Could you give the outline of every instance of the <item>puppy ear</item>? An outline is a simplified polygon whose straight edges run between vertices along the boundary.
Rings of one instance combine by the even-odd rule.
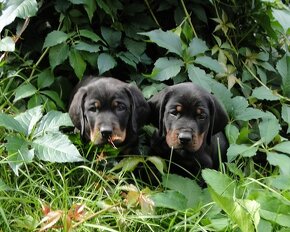
[[[140,128],[147,123],[149,114],[150,112],[150,108],[142,93],[135,85],[129,84],[127,89],[126,90],[131,100],[131,118],[132,132],[137,133]]]
[[[81,136],[84,136],[85,130],[85,120],[84,107],[84,103],[86,95],[86,89],[84,88],[79,88],[73,97],[69,109],[69,114],[72,121],[75,127],[80,130],[81,134]]]
[[[213,135],[223,130],[226,125],[227,125],[228,121],[228,116],[226,112],[223,107],[213,95],[210,95],[209,99],[210,117],[210,124],[207,136],[207,140],[208,144],[210,144],[212,135]]]
[[[164,127],[164,114],[166,105],[170,96],[169,86],[158,93],[148,100],[149,105],[151,109],[151,121],[154,126],[158,127],[158,135],[161,137],[164,133],[165,128]]]

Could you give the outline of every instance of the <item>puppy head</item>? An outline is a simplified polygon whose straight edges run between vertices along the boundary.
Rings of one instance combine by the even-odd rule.
[[[74,96],[70,106],[69,113],[74,124],[80,131],[82,136],[87,139],[98,145],[109,142],[119,145],[127,141],[139,128],[143,122],[140,122],[143,118],[139,118],[136,110],[138,103],[142,101],[142,95],[138,89],[116,79],[112,78],[96,78],[92,81],[87,83],[83,86],[79,88]],[[145,108],[146,113],[143,114],[143,117],[147,117],[148,106],[144,98],[144,102],[146,103]],[[145,109],[141,107],[140,110]]]
[[[205,143],[210,144],[212,135],[222,130],[227,122],[227,115],[221,106],[214,97],[206,91],[192,83],[184,83],[168,87],[148,101],[152,109],[152,114],[155,118],[158,114],[158,122],[159,136],[165,136],[168,146],[177,149],[181,149],[195,152],[202,148]],[[155,121],[155,125],[157,126],[157,121]]]

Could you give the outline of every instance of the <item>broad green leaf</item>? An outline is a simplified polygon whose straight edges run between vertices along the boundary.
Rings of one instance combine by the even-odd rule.
[[[39,137],[32,142],[32,146],[35,150],[38,158],[45,161],[62,163],[67,162],[78,162],[86,160],[82,157],[77,149],[71,142],[66,135],[59,133],[47,133],[40,137]]]
[[[169,208],[171,209],[180,211],[185,210],[187,209],[187,205],[188,201],[184,195],[176,191],[166,191],[158,193],[150,196],[150,198],[154,201],[155,207]]]
[[[258,87],[253,90],[252,96],[258,99],[262,100],[266,100],[273,101],[281,99],[276,95],[269,89],[263,86],[259,87]]]
[[[221,64],[216,60],[211,58],[212,57],[204,56],[200,56],[198,57],[194,60],[194,64],[195,63],[199,64],[217,73],[224,73],[225,71]]]
[[[147,36],[150,38],[150,41],[156,43],[157,45],[166,49],[170,52],[174,53],[182,57],[183,53],[181,40],[179,36],[171,31],[163,31],[160,29],[156,29],[158,30],[149,31],[151,32],[139,33],[139,34]]]
[[[273,147],[271,148],[274,150],[280,152],[285,153],[290,155],[290,141],[287,141],[280,143],[276,145]]]
[[[258,225],[260,217],[259,215],[259,211],[260,205],[256,201],[250,200],[241,200],[235,199],[231,197],[226,197],[222,196],[217,193],[210,187],[209,190],[213,200],[217,203],[216,204],[220,206],[234,223],[236,223],[242,232],[256,231],[256,229]]]
[[[15,93],[15,97],[13,102],[15,102],[21,99],[29,97],[37,93],[38,90],[31,84],[29,83],[21,85],[20,86],[16,88]]]
[[[52,85],[54,81],[54,76],[51,70],[49,69],[45,69],[45,70],[41,72],[38,76],[37,81],[37,85],[39,89],[42,89],[48,87]]]
[[[278,166],[280,169],[281,174],[284,175],[290,176],[290,157],[286,155],[274,152],[267,152],[267,159],[270,164],[276,166]]]
[[[11,116],[7,114],[1,113],[0,114],[0,127],[3,127],[8,130],[13,130],[17,132],[25,134],[26,131],[24,127],[16,120]]]
[[[76,75],[79,79],[82,79],[84,73],[86,69],[86,64],[79,52],[75,49],[71,49],[69,53],[69,61],[72,68],[73,68]]]
[[[43,104],[44,103],[41,94],[37,93],[36,94],[29,98],[27,105],[29,109],[30,109]]]
[[[103,28],[102,26],[101,31],[102,36],[106,42],[109,46],[109,47],[113,48],[117,48],[120,44],[122,35],[120,31],[116,31],[110,28],[104,27]]]
[[[272,12],[274,17],[279,23],[283,28],[286,34],[288,30],[290,27],[290,23],[289,25],[290,19],[290,13],[289,9],[287,10],[272,9]]]
[[[144,163],[144,158],[139,156],[134,156],[126,158],[123,159],[117,164],[113,167],[112,171],[120,169],[122,169],[123,172],[131,172],[135,170],[135,169],[139,163]]]
[[[189,45],[188,50],[188,51],[191,56],[195,56],[200,54],[204,54],[208,49],[209,51],[209,49],[206,44],[205,41],[202,40],[198,38],[193,38]]]
[[[5,37],[4,38],[0,40],[0,51],[9,52],[13,52],[15,49],[15,43],[12,37],[7,36]]]
[[[281,127],[278,120],[277,119],[273,114],[271,117],[266,117],[262,119],[262,123],[261,121],[258,126],[259,128],[261,140],[266,144],[270,143],[279,132],[281,129]]]
[[[230,162],[232,161],[239,155],[243,157],[251,157],[256,155],[258,148],[258,146],[251,146],[244,144],[231,144],[227,151],[227,153],[228,161]]]
[[[29,144],[26,140],[19,136],[14,135],[10,135],[6,137],[6,142],[5,146],[7,150],[9,155],[7,159],[9,165],[17,176],[20,168],[24,163],[31,163],[34,157],[34,149],[28,149],[29,145]]]
[[[266,113],[258,109],[253,108],[249,107],[250,108],[246,108],[243,112],[241,112],[237,115],[235,115],[235,119],[238,120],[245,121],[249,121],[249,120],[261,118],[266,116]]]
[[[115,55],[119,58],[124,62],[129,65],[133,67],[134,67],[135,71],[137,68],[137,63],[139,63],[140,59],[135,56],[129,52],[124,52],[122,51]]]
[[[74,47],[76,50],[85,51],[92,53],[96,53],[100,51],[100,46],[98,45],[92,44],[86,43],[88,42],[79,41]]]
[[[231,123],[226,126],[225,131],[227,137],[230,144],[235,144],[238,138],[240,133],[239,130],[234,124]]]
[[[117,65],[117,63],[113,57],[109,54],[105,53],[103,53],[98,56],[98,59],[97,64],[98,62],[99,75],[101,75],[107,71],[113,68]]]
[[[31,17],[36,15],[38,9],[38,5],[36,0],[10,0],[3,3],[5,7],[4,8],[1,12],[0,19],[0,32],[2,32],[3,28],[13,22],[17,16],[18,17],[24,19]]]
[[[37,106],[22,113],[16,116],[15,118],[25,129],[25,134],[26,136],[30,135],[37,122],[41,119],[42,115],[42,106]]]
[[[146,48],[146,43],[138,41],[137,41],[130,39],[128,39],[128,38],[124,40],[124,43],[129,52],[133,54],[134,56],[138,57],[140,56],[145,52]]]
[[[64,110],[65,110],[65,107],[63,102],[59,96],[60,95],[56,92],[51,90],[44,90],[40,91],[40,93],[46,96],[51,99],[51,100],[57,104],[57,106]]]
[[[166,164],[165,160],[159,157],[155,156],[148,156],[150,157],[146,158],[146,162],[149,161],[154,165],[161,174],[164,174],[164,169],[165,171],[167,167]]]
[[[225,108],[226,112],[231,113],[233,109],[233,104],[234,104],[232,100],[232,94],[230,90],[224,85],[221,83],[220,83],[213,79],[212,78],[210,82],[211,90],[211,91],[214,95]]]
[[[175,76],[180,72],[182,65],[183,67],[183,63],[181,60],[173,58],[161,57],[163,58],[159,58],[155,63],[155,65],[151,75],[154,80],[163,81],[167,80],[174,77]]]
[[[68,58],[69,54],[69,47],[66,43],[63,43],[59,44],[50,48],[49,51],[49,62],[52,70],[57,66],[61,64]]]
[[[210,92],[211,92],[211,86],[210,84],[212,80],[210,76],[207,74],[206,74],[204,70],[191,64],[189,65],[188,66],[188,75],[190,80],[194,83],[201,86],[202,87]]]
[[[34,133],[34,137],[36,137],[42,135],[43,135],[48,132],[58,132],[60,128],[61,127],[63,126],[70,127],[68,126],[72,127],[73,125],[69,115],[67,114],[69,113],[64,113],[57,111],[49,111],[41,120],[38,125]]]
[[[281,113],[282,118],[288,125],[287,133],[289,133],[290,131],[290,106],[285,104],[282,104],[282,108]]]
[[[89,18],[90,22],[92,22],[92,19],[97,8],[97,5],[95,0],[84,0],[84,7],[86,11]]]
[[[282,78],[282,89],[285,96],[290,97],[290,56],[286,56],[288,55],[286,53],[277,63],[276,67],[278,71]]]
[[[237,189],[237,186],[235,180],[231,179],[228,175],[222,173],[215,170],[209,169],[206,169],[202,170],[202,176],[206,183],[218,194],[225,197],[233,197],[234,194],[238,194],[236,193]]]
[[[100,37],[92,31],[84,29],[80,30],[79,31],[80,36],[87,38],[97,43],[97,42],[102,41]]]
[[[142,92],[145,98],[148,99],[161,90],[167,86],[163,83],[159,83],[157,84],[153,83],[149,86],[147,86],[142,89]]]
[[[178,192],[185,196],[187,200],[187,208],[194,208],[198,206],[201,202],[202,194],[202,190],[195,181],[188,178],[185,178],[181,176],[173,174],[168,174],[170,175],[164,175],[162,179],[163,186],[170,189]]]
[[[55,31],[50,32],[46,37],[44,43],[43,48],[50,47],[52,47],[58,44],[60,44],[66,41],[69,37],[65,32],[61,31],[53,30]]]
[[[261,209],[260,211],[261,217],[269,221],[270,221],[274,222],[281,226],[283,226],[289,228],[290,226],[290,215],[288,214],[283,214],[271,211]],[[285,232],[290,231],[286,229]],[[284,231],[284,230],[280,230],[280,231]]]

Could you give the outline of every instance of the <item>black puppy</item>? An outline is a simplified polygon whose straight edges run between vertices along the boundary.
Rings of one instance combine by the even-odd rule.
[[[152,112],[152,121],[155,126],[158,127],[158,131],[152,139],[152,147],[153,153],[158,155],[168,160],[170,159],[171,150],[173,149],[172,158],[172,163],[170,167],[171,172],[180,174],[184,176],[195,176],[199,174],[202,168],[218,168],[219,161],[218,150],[218,142],[219,144],[222,157],[222,161],[225,161],[225,157],[227,146],[227,140],[222,132],[228,121],[228,117],[226,113],[215,97],[202,88],[192,83],[183,83],[168,87],[163,90],[154,96],[148,101]]]
[[[127,148],[136,144],[138,139],[138,130],[143,126],[147,119],[150,109],[148,104],[139,89],[135,86],[110,77],[87,77],[77,85],[76,89],[69,108],[69,114],[75,127],[80,130],[82,137],[93,142],[94,144],[99,145],[110,143],[119,147],[123,147]]]

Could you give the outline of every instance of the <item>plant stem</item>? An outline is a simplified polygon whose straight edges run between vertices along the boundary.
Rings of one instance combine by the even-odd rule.
[[[187,20],[191,27],[195,37],[198,38],[197,34],[191,21],[191,18],[187,10],[185,5],[184,0],[180,0],[184,11],[186,16]]]

